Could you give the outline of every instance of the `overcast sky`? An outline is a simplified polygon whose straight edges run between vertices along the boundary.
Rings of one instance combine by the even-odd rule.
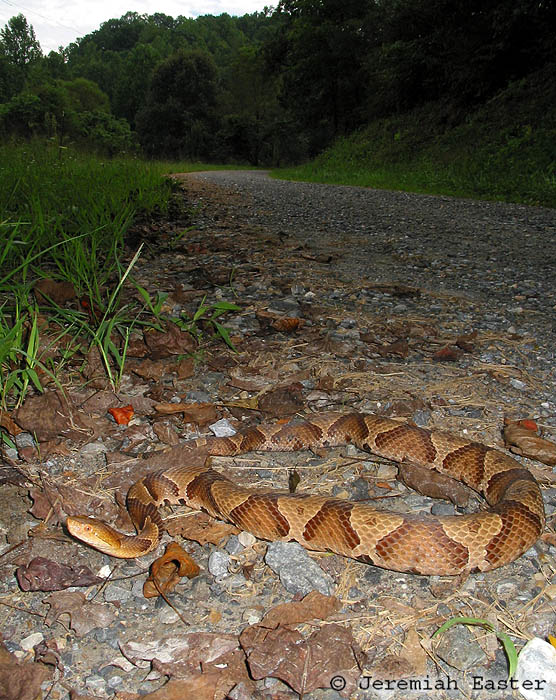
[[[276,5],[278,0],[209,0],[113,0],[109,2],[102,0],[22,0],[23,5],[17,0],[0,0],[0,28],[4,27],[10,18],[17,14],[22,13],[33,27],[44,54],[61,46],[65,47],[77,38],[85,35],[98,28],[101,23],[109,19],[120,17],[129,11],[150,15],[159,12],[175,17],[179,15],[190,17],[209,14],[216,15],[227,13],[231,15],[240,15],[262,10],[266,6]]]

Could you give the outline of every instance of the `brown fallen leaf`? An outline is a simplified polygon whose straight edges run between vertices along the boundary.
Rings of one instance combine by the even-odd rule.
[[[63,436],[72,440],[81,441],[94,439],[94,421],[88,416],[79,411],[60,391],[48,391],[40,395],[27,398],[23,405],[12,416],[20,428],[33,434],[40,443]]]
[[[460,335],[456,338],[455,345],[465,352],[472,353],[475,347],[474,344],[477,338],[478,334],[476,330],[469,333]]]
[[[0,642],[0,700],[35,700],[42,697],[41,685],[52,676],[53,668],[39,663],[30,662],[20,663],[16,657],[8,651],[2,642]]]
[[[224,699],[231,688],[238,682],[249,682],[244,653],[239,647],[237,636],[223,633],[195,632],[195,633],[157,638],[151,641],[130,641],[120,646],[122,654],[133,664],[140,668],[145,668],[150,663],[152,669],[148,679],[170,676],[171,682],[181,678],[185,682],[175,686],[164,685],[160,692],[169,687],[174,687],[191,691],[197,688],[205,689],[213,694],[199,697]],[[195,693],[186,692],[178,698],[198,697]],[[162,693],[159,698],[165,697]]]
[[[169,415],[178,413],[182,413],[184,423],[192,423],[202,428],[218,419],[218,409],[211,403],[181,403],[177,404],[171,403],[157,403],[154,407],[157,412],[164,415]]]
[[[51,594],[41,602],[51,606],[44,620],[44,624],[50,627],[64,615],[69,615],[69,626],[75,633],[77,637],[82,637],[93,629],[100,627],[107,627],[113,622],[115,615],[107,604],[89,602],[83,593],[77,592],[64,591]]]
[[[175,364],[174,368],[176,372],[179,379],[185,379],[189,378],[193,376],[195,372],[195,362],[193,358],[189,357],[180,360]]]
[[[527,420],[510,421],[509,419],[505,419],[505,426],[503,432],[504,439],[506,444],[513,453],[537,460],[545,464],[552,466],[556,465],[556,443],[545,439],[539,436],[536,431],[532,428],[531,421]]]
[[[414,671],[414,674],[418,676],[424,676],[427,671],[427,665],[428,655],[421,645],[419,635],[414,627],[411,627],[406,633],[403,645],[404,650],[403,655],[410,663]]]
[[[50,300],[61,306],[76,297],[75,289],[71,282],[63,281],[57,281],[45,278],[37,281],[34,286],[33,290],[39,303],[45,303]]]
[[[411,662],[404,656],[397,656],[390,653],[383,657],[370,669],[372,676],[378,680],[387,680],[392,679],[397,680],[414,676],[416,672]]]
[[[398,479],[404,483],[407,487],[432,498],[437,498],[450,501],[456,505],[461,506],[466,506],[470,496],[473,492],[468,487],[445,474],[440,473],[412,463],[403,462],[398,465]]]
[[[164,420],[154,421],[152,427],[154,432],[160,441],[168,445],[175,445],[179,444],[179,438],[177,433],[170,422]]]
[[[200,571],[199,567],[186,551],[173,541],[168,545],[164,554],[152,562],[150,573],[143,586],[143,594],[145,598],[157,597],[163,594],[169,593],[183,577],[193,578],[198,575]]]
[[[83,565],[74,567],[62,564],[40,556],[34,558],[26,565],[19,566],[16,570],[16,577],[20,586],[23,591],[58,591],[74,586],[88,586],[102,583],[104,579],[94,575],[88,567]]]
[[[230,524],[218,521],[206,514],[201,512],[165,521],[164,526],[170,536],[180,535],[189,540],[195,541],[202,545],[207,543],[219,545],[222,540],[241,531],[237,528]]]
[[[303,394],[303,386],[300,382],[295,382],[285,386],[277,387],[259,396],[258,401],[258,406],[260,410],[272,417],[277,418],[294,414],[298,412],[304,405]]]
[[[335,597],[325,595],[317,591],[311,591],[300,601],[289,602],[275,606],[268,612],[258,625],[270,628],[275,628],[281,625],[293,625],[315,619],[324,620],[341,607],[340,601]]]
[[[148,357],[130,365],[130,368],[133,373],[145,379],[159,381],[163,375],[167,372],[168,368],[166,362],[163,360],[153,360]]]
[[[15,422],[7,412],[0,409],[0,427],[7,431],[6,432],[15,437],[16,436],[23,431]]]
[[[159,359],[173,355],[180,355],[190,353],[196,351],[197,343],[191,334],[181,330],[175,323],[168,322],[164,333],[152,328],[144,330],[144,340],[150,351],[152,359]]]
[[[272,322],[272,327],[276,330],[280,332],[288,333],[292,333],[302,328],[305,323],[306,322],[302,319],[294,317],[281,317]]]
[[[386,345],[382,345],[377,348],[378,353],[382,356],[385,357],[392,355],[398,356],[404,358],[408,357],[409,351],[409,346],[407,340],[401,339]]]
[[[271,676],[286,682],[295,692],[301,695],[320,688],[330,688],[330,681],[334,676],[341,675],[346,682],[343,692],[347,696],[355,690],[360,672],[355,650],[356,644],[350,631],[340,625],[332,624],[314,632],[306,640],[298,631],[280,626],[273,630],[257,625],[248,627],[240,634],[240,643],[245,652],[251,675],[256,681]]]

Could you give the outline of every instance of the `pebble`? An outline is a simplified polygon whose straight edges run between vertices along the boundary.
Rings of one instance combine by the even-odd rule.
[[[237,432],[231,424],[227,419],[222,419],[210,425],[209,428],[213,434],[217,437],[226,437],[234,435]]]
[[[44,635],[39,632],[30,635],[24,638],[20,641],[19,645],[23,650],[27,651],[31,651],[37,644],[41,643],[44,639]]]
[[[448,664],[453,667],[461,671],[466,671],[477,666],[483,665],[487,660],[486,656],[481,647],[475,640],[473,635],[468,628],[462,625],[455,625],[441,635],[439,644],[436,648],[436,654]]]
[[[542,639],[534,638],[527,643],[520,652],[515,677],[520,684],[519,692],[528,700],[554,700],[556,696],[556,648]]]
[[[244,545],[240,541],[238,535],[231,535],[225,545],[225,550],[230,554],[236,554],[244,549]]]
[[[120,601],[124,602],[129,600],[133,596],[132,590],[123,587],[117,584],[108,584],[105,589],[103,594],[105,602],[111,602]]]
[[[170,607],[166,606],[165,608],[161,610],[157,617],[158,621],[163,624],[167,624],[167,625],[176,623],[180,619],[178,614]]]
[[[334,589],[334,583],[332,578],[322,570],[303,547],[297,543],[274,542],[269,544],[265,558],[266,563],[279,577],[286,590],[291,593],[305,595],[313,590],[317,590],[326,595],[331,595]]]
[[[208,571],[218,580],[230,576],[228,569],[231,560],[229,554],[220,550],[216,550],[210,554],[208,562]]]
[[[442,502],[437,502],[432,505],[430,510],[432,515],[437,516],[450,516],[455,515],[455,508],[452,503]]]

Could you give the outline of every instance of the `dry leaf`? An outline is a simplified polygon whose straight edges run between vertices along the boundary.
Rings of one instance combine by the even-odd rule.
[[[75,633],[77,637],[82,637],[93,629],[100,627],[107,627],[113,622],[115,615],[107,604],[88,602],[84,594],[80,592],[73,592],[65,591],[52,594],[42,601],[51,608],[45,618],[44,622],[49,628],[63,615],[69,615],[69,626]]]
[[[398,477],[407,487],[432,498],[446,499],[459,506],[466,506],[472,491],[460,482],[446,475],[424,467],[412,463],[405,462],[398,464]]]
[[[461,350],[453,345],[447,345],[439,350],[433,354],[432,359],[438,361],[456,361],[460,358],[461,354]]]
[[[15,422],[7,412],[0,409],[0,427],[2,428],[12,436],[16,436],[23,431]]]
[[[44,303],[50,300],[61,306],[62,306],[68,301],[74,299],[76,295],[74,287],[71,282],[63,281],[57,281],[47,278],[36,281],[33,290],[39,303]]]
[[[391,355],[395,355],[404,358],[408,357],[409,351],[409,346],[407,340],[399,340],[394,342],[387,345],[382,345],[377,348],[379,354],[384,357]]]
[[[259,409],[272,417],[278,418],[294,414],[300,411],[304,404],[303,395],[303,385],[298,382],[295,382],[286,386],[277,387],[259,396],[258,403]]]
[[[88,567],[83,565],[74,567],[58,563],[42,557],[35,557],[26,565],[19,566],[15,572],[19,585],[23,591],[56,591],[75,586],[88,586],[102,583],[104,579],[94,575]]]
[[[173,590],[182,577],[192,578],[198,575],[200,571],[199,567],[185,550],[173,542],[168,545],[164,554],[152,563],[149,576],[145,582],[143,588],[143,594],[145,598],[159,597],[161,593],[166,594]]]
[[[340,601],[335,597],[325,595],[317,591],[310,591],[301,601],[284,603],[273,607],[264,617],[258,625],[270,628],[275,628],[279,625],[293,625],[308,621],[313,619],[324,620],[341,607]]]
[[[192,423],[202,428],[218,419],[218,412],[213,403],[158,403],[154,407],[157,412],[165,415],[169,415],[178,413],[182,413],[184,423]]]
[[[302,328],[305,322],[303,319],[292,317],[281,317],[272,322],[272,327],[276,330],[280,332],[291,333]]]
[[[194,338],[189,333],[181,330],[175,323],[169,322],[166,325],[166,331],[162,332],[152,328],[144,330],[144,340],[150,351],[152,359],[159,359],[175,355],[187,354],[196,350],[197,344]]]
[[[506,418],[503,433],[505,442],[513,453],[537,460],[545,464],[552,466],[556,465],[556,443],[550,441],[538,436],[535,429],[532,429],[531,420],[519,421],[510,421]]]
[[[131,404],[121,407],[109,408],[108,411],[111,414],[118,425],[128,425],[130,421],[134,414],[133,406]]]
[[[185,539],[195,541],[202,545],[207,543],[219,545],[222,540],[229,537],[232,534],[236,534],[241,531],[234,526],[223,522],[218,521],[204,513],[195,513],[194,515],[190,515],[165,521],[164,527],[171,536],[182,535]]]
[[[8,651],[2,642],[0,642],[0,700],[35,700],[42,697],[41,685],[52,676],[53,669],[42,664],[29,662],[21,663]]]
[[[344,691],[347,695],[355,690],[359,669],[354,647],[356,646],[350,631],[340,625],[332,624],[315,632],[306,639],[297,631],[282,626],[271,630],[258,624],[247,628],[240,634],[240,643],[246,654],[250,673],[256,681],[270,676],[278,678],[288,684],[293,690],[301,695],[308,693],[318,688],[330,688],[331,678],[340,674],[347,683]]]
[[[427,654],[421,645],[420,637],[415,628],[410,628],[406,633],[403,645],[404,649],[404,656],[411,664],[414,670],[415,675],[420,676],[425,676],[427,669],[427,662],[428,656]]]

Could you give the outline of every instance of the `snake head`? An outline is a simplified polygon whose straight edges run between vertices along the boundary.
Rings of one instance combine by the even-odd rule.
[[[69,533],[76,538],[104,553],[111,555],[120,548],[121,536],[116,531],[105,523],[97,519],[83,516],[69,516],[66,521],[66,526]]]

